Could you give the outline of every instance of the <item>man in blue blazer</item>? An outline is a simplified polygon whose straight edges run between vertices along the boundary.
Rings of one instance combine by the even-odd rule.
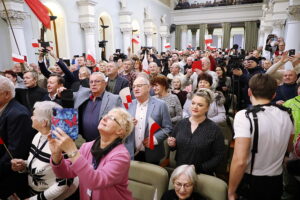
[[[129,81],[126,79],[118,75],[118,71],[119,69],[116,63],[112,61],[110,62],[109,62],[106,68],[106,74],[108,77],[108,81],[106,89],[107,91],[118,95],[121,90],[126,87],[129,87]]]
[[[74,93],[74,108],[79,109],[79,132],[83,137],[87,141],[91,141],[95,139],[99,136],[98,127],[99,122],[103,116],[109,112],[113,108],[122,106],[122,103],[120,97],[109,92],[105,91],[106,85],[107,85],[106,78],[104,74],[100,72],[94,72],[90,77],[90,88],[81,87],[78,92]]]
[[[17,158],[27,160],[32,140],[34,136],[34,131],[31,127],[32,123],[29,110],[24,106],[14,99],[15,91],[13,83],[8,79],[0,75],[0,138],[5,143],[3,144],[0,143],[0,199],[5,199],[13,193],[17,193],[22,200],[26,195],[27,190],[27,175],[12,171],[11,166],[11,158],[4,145],[8,148],[13,158]]]
[[[132,159],[151,163],[155,164],[159,164],[159,161],[164,157],[165,153],[164,145],[164,141],[172,130],[172,125],[170,117],[167,106],[164,101],[158,99],[150,96],[150,84],[148,79],[142,76],[136,78],[133,84],[133,91],[136,98],[129,107],[128,112],[133,116],[134,120],[135,127],[133,131],[127,139],[125,144],[127,148],[130,153]],[[149,149],[149,120],[150,116],[161,128],[154,134],[154,145],[155,145],[153,150]]]

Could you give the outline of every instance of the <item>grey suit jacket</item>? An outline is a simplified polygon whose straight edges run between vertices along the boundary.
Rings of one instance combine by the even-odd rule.
[[[116,107],[122,107],[122,105],[121,98],[117,95],[115,95],[109,92],[105,91],[104,92],[101,107],[99,115],[99,119],[101,119],[103,115],[107,114],[110,110]],[[89,88],[81,87],[78,92],[74,93],[74,108],[78,109],[85,101],[89,99],[90,95],[90,90]]]
[[[146,162],[159,162],[161,158],[163,158],[165,154],[164,145],[163,141],[167,138],[167,134],[170,134],[172,130],[172,124],[171,120],[166,103],[164,101],[160,100],[155,97],[149,97],[148,106],[146,116],[146,121],[144,138],[147,138],[149,135],[149,127],[148,120],[150,115],[154,121],[159,124],[161,128],[154,135],[158,142],[158,146],[156,144],[153,150],[146,148],[145,151]],[[130,153],[132,159],[134,158],[135,146],[135,128],[127,139],[125,145]],[[137,102],[136,98],[129,107],[128,111],[134,118],[136,114]]]

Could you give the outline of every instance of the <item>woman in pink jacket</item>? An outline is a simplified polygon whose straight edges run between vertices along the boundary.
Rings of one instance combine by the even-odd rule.
[[[71,138],[59,128],[52,132],[58,138],[54,139],[48,136],[49,144],[52,153],[51,160],[53,169],[57,177],[67,178],[79,176],[80,200],[100,200],[112,199],[125,200],[133,199],[131,193],[128,189],[128,173],[130,165],[130,157],[129,153],[123,144],[124,140],[131,132],[133,128],[133,121],[130,115],[123,108],[116,108],[111,110],[108,114],[103,117],[98,126],[100,137],[94,141],[83,144],[79,151]],[[64,159],[62,152],[64,152],[68,155],[69,159]]]

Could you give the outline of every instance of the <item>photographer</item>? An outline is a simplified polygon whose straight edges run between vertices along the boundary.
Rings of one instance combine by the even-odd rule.
[[[273,58],[273,55],[277,56],[282,55],[285,49],[285,43],[283,38],[279,37],[276,37],[278,36],[274,34],[270,34],[267,39],[266,42],[265,50],[270,52],[270,58]]]

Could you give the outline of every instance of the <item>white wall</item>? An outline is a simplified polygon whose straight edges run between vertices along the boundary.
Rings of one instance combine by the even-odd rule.
[[[12,67],[11,55],[11,47],[9,35],[9,31],[7,27],[7,23],[2,19],[0,18],[0,56],[0,71],[3,71]]]

